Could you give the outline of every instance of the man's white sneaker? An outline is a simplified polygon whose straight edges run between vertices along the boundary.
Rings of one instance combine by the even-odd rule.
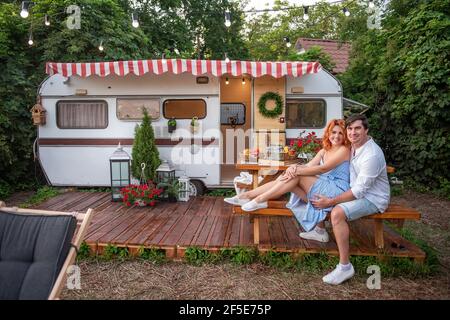
[[[327,283],[328,284],[338,285],[349,279],[354,276],[355,272],[355,271],[352,265],[349,269],[344,271],[340,266],[341,265],[337,265],[335,269],[333,271],[322,278],[323,282]]]
[[[325,229],[322,234],[318,232],[317,233],[316,228],[308,232],[303,232],[299,233],[299,236],[304,239],[313,240],[326,243],[327,242],[329,241],[329,235],[327,231]]]
[[[224,201],[230,204],[238,206],[241,206],[251,201],[249,200],[251,199],[240,199],[237,195],[229,198],[224,198]]]
[[[241,207],[243,211],[248,211],[246,212],[258,210],[259,209],[263,209],[268,207],[268,205],[267,201],[265,202],[258,203],[254,200],[252,200],[248,202]]]

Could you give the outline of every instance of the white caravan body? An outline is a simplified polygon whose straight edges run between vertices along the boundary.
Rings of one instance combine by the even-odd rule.
[[[148,99],[159,101],[159,117],[152,119],[152,125],[161,159],[167,160],[174,166],[177,176],[186,175],[192,180],[199,180],[207,187],[216,187],[228,185],[230,181],[225,181],[221,177],[222,142],[221,131],[221,86],[227,74],[185,72],[181,73],[168,72],[157,74],[150,72],[138,75],[129,73],[125,75],[113,73],[98,75],[94,73],[88,76],[81,76],[75,72],[69,74],[62,72],[47,72],[51,75],[40,85],[39,92],[42,106],[46,109],[46,124],[38,126],[38,153],[43,169],[51,184],[55,186],[111,186],[109,158],[116,149],[119,141],[130,157],[135,128],[142,120],[118,119],[118,101],[130,99]],[[340,83],[329,73],[320,67],[316,72],[298,77],[283,75],[286,103],[291,100],[314,99],[324,101],[326,112],[326,122],[333,118],[342,118],[342,89]],[[106,126],[98,129],[80,128],[59,128],[57,116],[57,104],[73,102],[99,101],[107,105]],[[200,120],[200,131],[192,134],[190,130],[190,119],[177,119],[177,130],[173,133],[169,133],[163,108],[166,100],[191,99],[203,100],[206,104],[206,116]],[[314,131],[321,137],[325,126],[309,128],[285,129],[286,139],[297,138],[301,131]],[[249,78],[252,92],[250,118],[246,119],[252,128],[257,105],[253,92],[253,74],[241,72]],[[198,76],[208,77],[207,83],[198,83]],[[231,70],[229,77],[242,77]],[[303,88],[302,94],[295,91],[299,87]]]

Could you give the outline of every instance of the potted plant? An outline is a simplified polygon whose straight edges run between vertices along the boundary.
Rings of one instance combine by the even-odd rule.
[[[180,187],[178,180],[175,180],[171,182],[163,182],[159,183],[157,187],[163,190],[164,194],[163,195],[165,199],[170,202],[176,202],[178,198]]]
[[[168,132],[171,133],[176,130],[176,127],[177,123],[175,119],[176,118],[171,118],[168,122]]]
[[[192,119],[190,124],[191,128],[191,132],[194,133],[198,132],[199,124],[197,115],[196,117],[195,115]]]
[[[321,144],[314,131],[310,133],[305,137],[302,136],[306,131],[302,131],[298,139],[291,141],[288,152],[291,155],[294,151],[298,158],[302,158],[306,160],[306,161],[310,161],[321,148]]]
[[[140,185],[132,184],[128,186],[121,189],[121,192],[123,199],[124,204],[129,207],[134,206],[154,206],[159,197],[162,193],[164,189],[156,188],[151,181],[147,184]]]

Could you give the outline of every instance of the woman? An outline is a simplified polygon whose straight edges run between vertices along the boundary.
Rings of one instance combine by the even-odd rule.
[[[332,208],[315,209],[310,202],[317,193],[329,197],[334,197],[350,189],[349,182],[350,143],[346,134],[344,120],[333,119],[327,124],[322,141],[323,148],[317,154],[307,165],[292,165],[279,177],[274,181],[265,184],[255,189],[231,198],[225,198],[226,202],[236,205],[242,205],[242,211],[253,211],[258,209],[267,208],[269,199],[275,199],[290,191],[291,195],[287,207],[292,210],[300,224],[307,232],[299,234],[302,238],[328,242],[328,235],[325,230],[323,221]]]

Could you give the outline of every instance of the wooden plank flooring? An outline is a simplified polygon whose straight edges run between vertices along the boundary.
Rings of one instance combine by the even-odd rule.
[[[161,248],[171,252],[169,256],[173,258],[180,258],[184,256],[184,252],[190,245],[212,250],[218,250],[225,247],[242,246],[253,246],[253,226],[249,215],[232,214],[232,206],[224,202],[222,197],[196,197],[187,202],[166,203],[162,202],[153,207],[126,207],[119,203],[111,202],[110,193],[94,192],[67,192],[40,204],[37,208],[70,212],[77,211],[83,212],[90,208],[95,208],[96,212],[87,233],[85,240],[94,252],[101,253],[104,247],[110,244],[133,248],[144,247]],[[297,234],[302,231],[294,217],[284,216],[261,216],[259,220],[260,228],[260,243],[256,248],[262,252],[269,250],[298,253],[310,253],[327,252],[336,256],[338,252],[332,233],[330,242],[324,243],[301,239]],[[360,255],[408,257],[421,261],[425,258],[425,253],[415,245],[404,239],[385,225],[385,238],[386,248],[382,253],[374,246],[372,228],[368,219],[351,223],[351,240],[350,251],[352,255]]]

